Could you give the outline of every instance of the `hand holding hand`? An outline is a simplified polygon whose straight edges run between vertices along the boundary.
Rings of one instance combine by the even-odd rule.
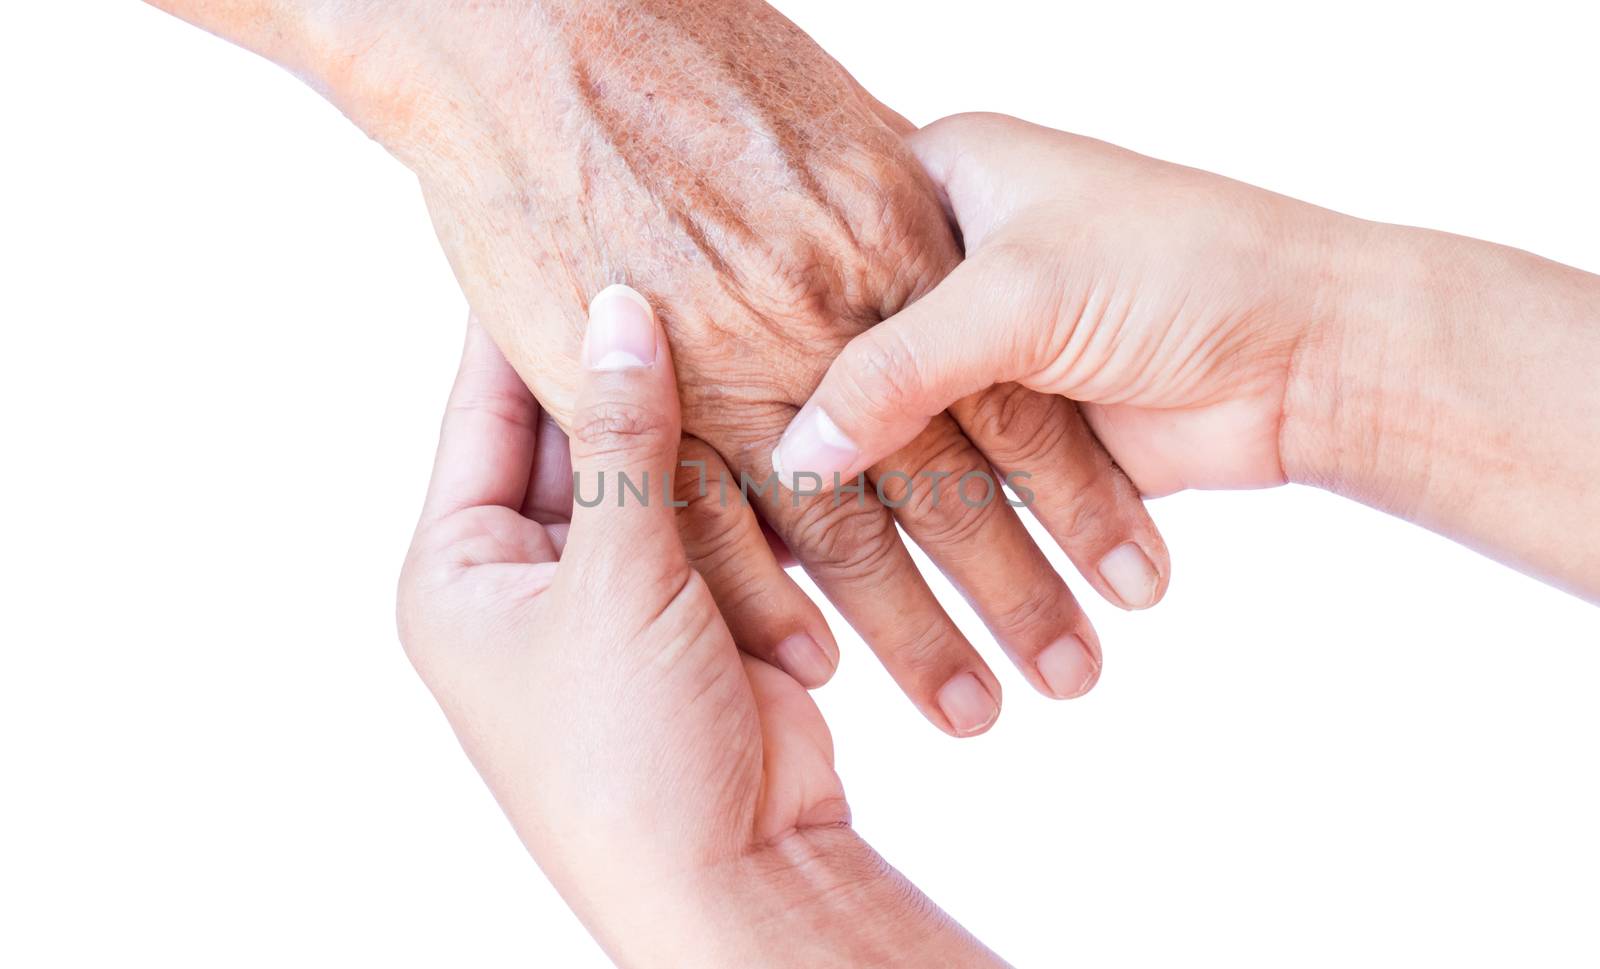
[[[1599,493],[1593,428],[1599,423],[1600,277],[1504,247],[1442,233],[1358,220],[1207,173],[1149,159],[1102,143],[991,114],[951,117],[911,136],[910,143],[944,193],[965,236],[967,260],[928,296],[850,343],[786,433],[775,457],[784,468],[850,474],[899,446],[952,401],[1004,381],[1077,400],[1099,440],[1146,495],[1199,487],[1261,487],[1297,480],[1361,500],[1443,533],[1590,598],[1600,597]]]
[[[1323,282],[1320,259],[1331,213],[1220,177],[1134,154],[1104,143],[997,115],[963,115],[945,119],[908,137],[909,143],[941,189],[965,239],[967,258],[940,286],[893,318],[857,337],[839,356],[779,447],[780,462],[787,468],[851,474],[897,448],[951,402],[1006,381],[1078,401],[1095,434],[1145,495],[1163,494],[1190,487],[1259,487],[1285,482],[1280,450],[1298,352],[1314,339]],[[837,429],[838,447],[817,447],[811,426],[824,421]]]
[[[432,485],[401,580],[399,618],[407,651],[529,850],[613,957],[623,965],[727,966],[836,964],[887,952],[936,954],[942,964],[991,964],[984,952],[851,834],[828,731],[806,689],[782,671],[740,652],[680,541],[667,483],[678,467],[678,405],[669,350],[647,304],[620,286],[596,298],[575,402],[569,466],[566,437],[549,421],[483,330],[473,324],[443,429]],[[592,507],[572,507],[573,474],[586,497],[604,476],[608,499]],[[624,473],[647,494],[619,502],[615,476]],[[771,941],[788,919],[793,938],[774,954]]]
[[[899,139],[910,126],[876,101],[795,26],[759,0],[521,0],[515,3],[410,2],[323,10],[313,73],[352,117],[417,172],[442,243],[478,316],[556,422],[571,430],[583,309],[589,293],[625,280],[653,302],[676,354],[682,396],[683,454],[720,479],[768,481],[772,447],[833,356],[853,337],[937,283],[960,257],[933,187]],[[838,660],[837,648],[817,609],[772,558],[758,524],[768,524],[928,718],[955,736],[981,733],[1000,713],[1000,681],[937,600],[902,540],[897,524],[958,587],[1033,686],[1052,697],[1075,697],[1093,686],[1100,664],[1099,640],[1069,588],[1005,501],[963,502],[954,491],[962,476],[1021,471],[1031,475],[1036,514],[1101,592],[1127,609],[1152,605],[1165,586],[1166,552],[1137,494],[1062,400],[1003,385],[959,402],[871,471],[892,509],[869,486],[859,502],[774,488],[752,491],[753,510],[697,500],[684,509],[686,551],[712,591],[742,649],[781,666],[810,687],[826,681]],[[1143,548],[1145,556],[1119,557],[1128,581],[1105,582],[1098,554],[1106,543]]]

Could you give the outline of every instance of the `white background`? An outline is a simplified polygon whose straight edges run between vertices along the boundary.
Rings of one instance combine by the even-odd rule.
[[[11,965],[601,966],[605,962],[523,853],[395,644],[392,599],[466,312],[408,173],[288,74],[134,2],[8,4],[0,34],[0,98],[4,98],[0,529],[0,963]],[[1131,616],[1090,601],[1108,652],[1104,681],[1089,699],[1061,705],[1037,697],[992,649],[1009,704],[991,735],[951,742],[921,721],[858,642],[845,636],[842,673],[821,695],[861,832],[972,931],[1020,965],[1593,965],[1600,957],[1600,611],[1380,514],[1314,492],[1286,488],[1272,493],[1183,495],[1154,506],[1176,562],[1170,597],[1156,612]],[[1586,4],[1260,3],[790,0],[780,5],[887,102],[921,123],[964,108],[1009,111],[1371,217],[1449,228],[1600,270],[1600,154],[1593,14]]]

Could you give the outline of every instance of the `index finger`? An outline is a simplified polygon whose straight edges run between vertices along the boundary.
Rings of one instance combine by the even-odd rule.
[[[463,356],[444,417],[429,490],[422,516],[423,526],[467,508],[489,505],[520,509],[526,496],[534,460],[540,414],[539,404],[476,318],[469,319]]]

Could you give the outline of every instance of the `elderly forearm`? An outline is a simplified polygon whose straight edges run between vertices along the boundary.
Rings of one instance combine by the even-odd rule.
[[[300,74],[311,67],[310,27],[317,0],[146,0],[152,5],[219,36],[258,53]]]

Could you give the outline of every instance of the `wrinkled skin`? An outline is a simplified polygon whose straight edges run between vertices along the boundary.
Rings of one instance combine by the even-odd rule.
[[[305,19],[299,44],[257,39],[254,46],[298,68],[418,175],[441,240],[474,310],[552,417],[569,432],[581,325],[587,300],[609,283],[626,282],[652,301],[667,326],[680,375],[686,459],[723,467],[764,480],[780,433],[849,339],[927,292],[959,262],[960,252],[935,189],[899,139],[911,126],[875,101],[805,35],[765,4],[748,0],[447,3],[321,1]],[[951,734],[981,733],[998,714],[999,682],[935,600],[894,529],[894,517],[958,586],[1035,687],[1060,698],[1088,690],[1099,670],[1099,642],[1075,600],[1011,509],[999,500],[977,509],[923,487],[894,516],[874,500],[797,499],[787,491],[753,498],[757,510],[693,500],[683,514],[684,540],[742,646],[815,687],[830,675],[838,652],[820,612],[778,566],[758,526],[769,524],[929,718]],[[1026,471],[1047,528],[1102,593],[1130,609],[1152,605],[1166,585],[1167,554],[1136,493],[1067,402],[1009,386],[964,401],[876,471]],[[1091,566],[1105,550],[1129,540],[1145,548],[1160,573],[1147,601],[1120,601]],[[799,632],[820,644],[818,662],[797,664],[780,646]]]

